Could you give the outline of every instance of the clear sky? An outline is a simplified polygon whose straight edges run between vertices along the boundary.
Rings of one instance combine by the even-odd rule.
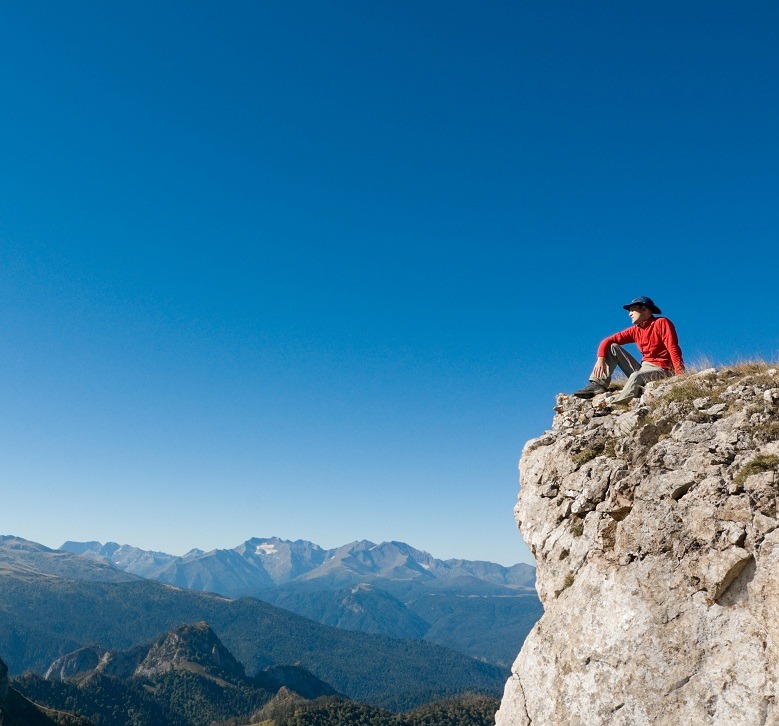
[[[358,539],[405,541],[434,555],[512,563],[529,559],[512,518],[521,445],[550,427],[555,394],[585,384],[599,339],[630,324],[622,305],[637,295],[651,295],[676,324],[686,359],[719,362],[779,356],[779,4],[772,2],[518,2],[514,0],[254,0],[250,2],[18,1],[0,7],[0,530],[57,547],[65,540],[108,539],[180,554],[192,548],[233,547],[252,535],[308,539],[328,548]]]

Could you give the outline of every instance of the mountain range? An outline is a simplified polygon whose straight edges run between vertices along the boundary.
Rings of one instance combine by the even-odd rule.
[[[488,593],[492,588],[526,589],[534,587],[535,567],[521,563],[508,568],[491,562],[456,559],[441,560],[401,542],[392,541],[379,544],[364,540],[327,550],[305,540],[290,541],[273,537],[250,539],[232,549],[216,549],[206,552],[195,548],[181,557],[110,542],[65,542],[59,549],[111,564],[124,572],[182,587],[216,592],[231,597],[252,596],[264,590],[294,582],[317,582],[327,587],[346,586],[375,579],[428,584],[471,592],[478,589]]]
[[[534,587],[535,569],[526,563],[507,567],[489,562],[457,559],[441,560],[399,541],[376,543],[362,540],[329,550],[304,540],[291,541],[274,538],[252,538],[232,549],[217,549],[207,552],[195,548],[181,557],[110,542],[65,542],[59,550],[114,568],[128,575],[152,579],[183,588],[211,592],[230,597],[253,596],[327,625],[398,638],[425,639],[508,669],[525,635],[543,612]]]
[[[13,536],[0,537],[0,656],[14,674],[31,669],[43,674],[58,657],[98,643],[104,650],[129,650],[183,624],[206,622],[244,669],[254,677],[268,667],[297,663],[347,697],[401,710],[467,690],[498,694],[506,676],[499,668],[430,642],[395,638],[329,627],[254,598],[232,599],[219,595],[180,588],[124,572],[111,564],[65,551],[59,551]]]

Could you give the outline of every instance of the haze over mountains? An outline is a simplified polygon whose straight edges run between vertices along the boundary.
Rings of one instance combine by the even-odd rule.
[[[216,549],[209,552],[194,549],[182,556],[143,550],[126,544],[66,541],[59,549],[110,563],[125,572],[190,589],[208,590],[232,597],[250,595],[295,581],[319,583],[327,587],[338,585],[347,586],[371,580],[433,584],[451,589],[492,591],[505,588],[517,590],[533,588],[535,569],[528,564],[518,564],[508,568],[494,563],[453,559],[443,561],[401,542],[386,542],[379,544],[364,540],[327,550],[305,540],[290,541],[273,538],[251,538],[232,549]]]
[[[233,549],[193,550],[181,557],[110,542],[66,542],[60,549],[131,574],[184,588],[216,593],[230,597],[254,596],[324,624],[398,638],[425,639],[508,669],[520,642],[543,612],[534,589],[535,568],[523,563],[508,567],[489,562],[454,559],[442,560],[402,542],[375,543],[363,540],[327,550],[305,540],[290,541],[274,538],[251,538]]]

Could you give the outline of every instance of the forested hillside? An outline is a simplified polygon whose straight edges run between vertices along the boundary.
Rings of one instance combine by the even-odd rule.
[[[119,583],[84,582],[34,575],[20,575],[0,574],[0,629],[9,635],[0,644],[0,654],[15,674],[29,668],[43,673],[55,658],[94,642],[113,649],[128,649],[183,623],[206,621],[251,675],[268,666],[297,662],[348,697],[394,708],[408,707],[430,700],[429,693],[442,696],[473,688],[498,694],[504,682],[500,669],[430,643],[395,639],[327,627],[249,597],[233,601],[218,596],[178,589],[151,581]]]

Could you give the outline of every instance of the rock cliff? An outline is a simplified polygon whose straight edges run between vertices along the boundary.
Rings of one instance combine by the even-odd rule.
[[[505,688],[497,726],[692,724],[779,724],[779,524],[776,513],[779,490],[779,371],[762,364],[746,364],[725,369],[710,369],[652,384],[627,410],[611,410],[604,395],[587,402],[559,395],[552,430],[526,444],[520,464],[521,491],[515,513],[521,531],[538,564],[537,587],[545,612],[524,643]]]
[[[99,669],[107,659],[109,652],[100,646],[88,646],[57,658],[47,670],[44,675],[45,679],[62,681],[87,675]]]

